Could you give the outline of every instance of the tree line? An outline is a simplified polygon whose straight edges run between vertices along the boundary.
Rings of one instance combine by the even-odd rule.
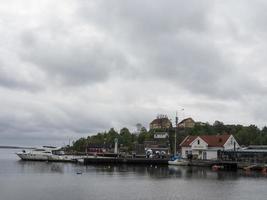
[[[117,138],[120,146],[126,148],[129,152],[133,150],[135,144],[143,144],[144,141],[153,140],[155,132],[168,132],[169,136],[167,140],[169,140],[170,148],[173,149],[175,128],[163,129],[155,129],[147,131],[148,130],[144,127],[141,128],[138,134],[130,132],[128,128],[124,127],[120,131],[116,131],[113,127],[108,131],[98,133],[95,135],[90,136],[81,138],[73,142],[72,146],[70,148],[71,150],[80,152],[84,152],[88,146],[93,145],[106,146],[112,148],[114,147],[114,139]],[[248,146],[249,145],[267,145],[267,127],[259,128],[254,125],[247,126],[241,125],[226,125],[222,122],[216,120],[213,124],[205,123],[196,123],[193,128],[177,128],[177,144],[179,144],[186,136],[191,135],[209,135],[224,134],[226,133],[234,135],[240,145]]]
[[[121,147],[125,147],[129,151],[133,150],[135,144],[143,144],[144,141],[153,139],[153,135],[152,131],[149,131],[144,127],[143,126],[138,134],[134,133],[131,133],[128,128],[124,127],[118,132],[113,128],[112,128],[108,131],[98,133],[95,135],[89,136],[85,138],[86,137],[83,137],[73,142],[72,146],[69,148],[72,150],[80,152],[84,152],[87,147],[92,145],[97,146],[104,146],[112,148],[114,147],[114,141],[116,137],[120,146]]]
[[[225,133],[234,135],[234,136],[240,145],[246,146],[251,145],[267,145],[267,127],[259,128],[255,125],[243,126],[245,125],[226,125],[222,122],[218,121],[216,121],[211,125],[208,123],[202,124],[198,123],[197,122],[193,128],[184,129],[180,131],[180,140],[186,136],[189,135],[208,135],[225,134]]]

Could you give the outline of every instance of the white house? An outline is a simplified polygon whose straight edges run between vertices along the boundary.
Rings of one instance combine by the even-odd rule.
[[[230,150],[235,148],[237,149],[240,147],[233,135],[230,135],[224,134],[222,135],[210,135],[192,136],[188,136],[180,143],[183,158],[187,158],[187,155],[190,154],[199,159],[217,159],[217,154],[218,150]]]
[[[166,132],[158,132],[154,134],[154,139],[164,139],[168,138],[168,133]]]

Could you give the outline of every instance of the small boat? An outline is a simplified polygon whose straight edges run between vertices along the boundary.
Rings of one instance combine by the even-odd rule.
[[[83,164],[84,164],[84,158],[78,158],[77,161],[78,163]]]
[[[262,172],[266,171],[266,167],[267,167],[266,165],[254,164],[251,165],[243,168],[245,171],[251,171],[249,170],[258,171],[262,171]]]
[[[214,171],[223,170],[224,168],[224,166],[222,165],[216,165],[216,164],[212,166],[212,170]]]
[[[188,160],[183,159],[179,157],[172,157],[174,158],[170,158],[172,159],[168,161],[168,164],[171,165],[184,166],[188,166],[189,162]]]
[[[265,167],[263,167],[261,171],[263,174],[267,174],[267,168]]]

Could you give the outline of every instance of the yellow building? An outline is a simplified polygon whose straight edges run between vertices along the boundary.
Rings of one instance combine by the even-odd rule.
[[[150,129],[167,129],[172,127],[172,123],[171,122],[168,118],[168,117],[164,115],[160,115],[162,116],[159,116],[150,123]]]
[[[195,125],[195,121],[191,118],[187,118],[183,120],[178,124],[179,129],[180,128],[193,128]]]

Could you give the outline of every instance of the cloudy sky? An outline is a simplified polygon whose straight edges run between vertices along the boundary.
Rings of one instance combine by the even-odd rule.
[[[166,114],[173,119],[176,110],[185,109],[178,113],[180,118],[191,116],[197,121],[212,122],[219,120],[232,124],[255,124],[261,127],[267,123],[267,76],[267,5],[266,1],[250,0],[203,1],[197,0],[182,1],[178,0],[157,1],[153,0],[56,0],[1,0],[0,9],[0,144],[24,145],[47,144],[62,144],[72,140],[114,127],[118,130],[125,126],[133,130],[138,122],[148,127],[149,122],[158,114]]]

